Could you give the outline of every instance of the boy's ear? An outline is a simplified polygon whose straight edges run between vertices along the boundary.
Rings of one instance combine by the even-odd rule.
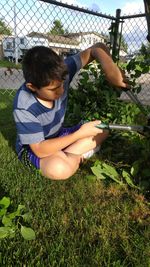
[[[26,87],[33,92],[35,92],[37,88],[31,83],[26,83]]]

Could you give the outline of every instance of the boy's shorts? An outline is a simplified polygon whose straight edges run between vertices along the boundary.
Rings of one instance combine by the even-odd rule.
[[[24,165],[31,168],[33,167],[39,170],[40,168],[40,158],[37,157],[30,148],[29,146],[25,146],[22,152],[20,157],[19,155],[19,158]],[[72,133],[76,131],[81,127],[82,123],[82,122],[74,126],[66,128],[62,128],[57,137],[60,137],[65,136]]]

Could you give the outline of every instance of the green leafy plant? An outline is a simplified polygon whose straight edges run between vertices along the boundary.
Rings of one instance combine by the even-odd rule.
[[[120,186],[110,178],[100,181],[94,174],[92,182],[87,180],[86,175],[90,174],[89,168],[94,165],[95,157],[81,165],[80,169],[70,180],[57,182],[46,179],[39,175],[29,172],[27,168],[22,168],[10,146],[7,138],[15,141],[14,134],[15,131],[12,122],[11,116],[12,98],[8,92],[0,99],[8,109],[1,110],[0,123],[6,131],[5,135],[1,134],[0,143],[1,191],[9,192],[9,196],[17,203],[22,203],[22,198],[26,201],[31,209],[34,210],[34,228],[38,237],[32,241],[24,241],[22,237],[19,239],[20,232],[16,233],[18,238],[7,238],[1,239],[1,243],[0,266],[88,266],[119,267],[132,266],[145,267],[149,266],[149,252],[150,240],[149,236],[150,214],[149,205],[146,200],[145,194],[143,195],[136,190],[126,186]],[[143,159],[143,164],[138,162],[139,167],[132,180],[137,184],[140,172],[143,180],[143,169],[150,168],[147,156],[150,150],[146,143],[142,146],[145,138],[142,139],[140,144],[140,136],[129,134],[122,137],[122,133],[113,132],[103,145],[101,152],[97,157],[102,157],[104,162],[114,167],[120,175],[120,168],[126,170],[129,174],[134,162]],[[10,212],[18,208],[12,203],[9,209]],[[109,186],[104,186],[106,182]],[[145,150],[145,159],[143,156]],[[124,179],[120,178],[124,183]]]
[[[131,187],[134,188],[139,188],[133,183],[132,179],[131,174],[125,170],[121,168],[118,170],[116,170],[116,168],[105,162],[98,160],[97,160],[91,168],[92,171],[95,176],[99,179],[103,180],[107,179],[111,179],[115,182],[122,186],[126,184]]]
[[[80,73],[77,89],[70,91],[70,96],[67,115],[67,121],[68,125],[76,123],[82,120],[88,120],[99,119],[105,123],[112,123],[128,125],[146,125],[147,121],[146,117],[140,111],[136,104],[132,103],[128,103],[119,99],[120,93],[107,82],[103,73],[99,65],[94,63],[92,63]],[[141,136],[134,132],[120,132],[112,131],[108,141],[106,139],[105,144],[108,144],[107,148],[103,149],[102,161],[112,162],[106,167],[106,162],[103,166],[102,162],[99,166],[94,165],[94,171],[99,174],[94,176],[89,175],[87,179],[94,180],[96,176],[106,181],[106,176],[112,179],[116,179],[116,182],[122,184],[127,184],[131,187],[134,187],[133,179],[140,188],[140,189],[145,188],[147,191],[149,186],[147,179],[149,175],[149,165],[150,155],[149,140]],[[140,86],[136,84],[136,78],[145,73],[150,69],[140,58],[134,58],[123,67],[129,75],[129,79],[134,87],[136,92],[140,91]],[[115,164],[117,173],[115,176],[111,168],[113,163]],[[125,170],[123,166],[120,170],[118,162],[123,162],[123,165],[129,166]],[[149,108],[147,106],[147,113]]]
[[[149,64],[146,59],[146,55],[145,57],[141,57],[139,56],[131,59],[126,65],[122,66],[125,70],[129,78],[130,83],[132,86],[134,92],[139,93],[141,90],[141,84],[140,86],[137,82],[137,78],[138,78],[143,74],[148,73],[150,71],[150,67]]]
[[[0,201],[0,221],[1,225],[0,228],[0,239],[7,238],[5,237],[13,238],[18,230],[20,232],[24,239],[28,240],[32,240],[35,239],[35,232],[29,227],[25,227],[27,226],[23,225],[24,222],[28,222],[31,218],[31,213],[29,212],[24,213],[24,212],[26,209],[24,205],[18,205],[18,207],[16,211],[12,212],[8,212],[8,208],[10,207],[11,202],[9,197],[5,197],[5,195]]]
[[[139,113],[139,108],[135,104],[131,103],[126,103],[123,101],[121,101],[119,97],[122,91],[117,90],[107,82],[103,73],[99,65],[97,64],[91,64],[79,74],[79,79],[77,89],[70,91],[69,102],[67,113],[67,119],[66,124],[70,125],[70,124],[79,122],[81,120],[88,120],[99,119],[105,123],[131,124],[136,124],[136,120]]]

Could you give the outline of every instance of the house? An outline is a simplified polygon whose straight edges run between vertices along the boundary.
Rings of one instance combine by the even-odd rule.
[[[63,36],[76,40],[79,43],[78,48],[79,50],[83,50],[93,45],[98,42],[106,43],[107,39],[107,37],[103,35],[96,32],[80,32],[76,33],[70,33]]]
[[[23,36],[24,37],[6,36],[4,38],[3,36],[2,42],[3,52],[4,58],[6,58],[12,61],[16,59],[19,61],[21,60],[25,52],[28,48],[28,42],[27,38]]]
[[[66,56],[69,54],[73,54],[79,51],[83,50],[92,45],[98,42],[102,42],[105,43],[106,41],[106,37],[102,35],[95,32],[86,32],[72,33],[61,35],[53,35],[48,33],[44,33],[32,32],[25,36],[21,37],[9,36],[4,37],[2,41],[3,51],[4,57],[9,59],[9,60],[13,61],[17,59],[17,62],[21,60],[25,52],[30,48],[39,45],[43,45],[49,47],[51,47],[54,51],[60,55],[62,55]]]
[[[0,35],[0,60],[4,58],[3,46],[2,41],[4,39],[5,35],[1,34]]]
[[[105,43],[106,41],[106,37],[102,35],[95,32],[86,32],[70,33],[62,35],[56,35],[40,33],[34,32],[32,32],[27,35],[27,36],[31,38],[32,38],[32,45],[33,45],[37,44],[33,42],[39,42],[39,40],[46,40],[47,43],[45,44],[47,45],[53,49],[59,54],[67,54],[71,52],[71,53],[83,50],[96,43],[99,42]]]
[[[39,45],[39,41],[41,43],[42,41],[43,45],[50,47],[57,53],[61,55],[70,52],[70,49],[78,49],[79,45],[79,42],[76,40],[72,38],[69,38],[65,36],[61,35],[56,35],[40,33],[34,32],[32,32],[27,35],[27,38],[28,36],[30,46],[32,47],[36,45]]]

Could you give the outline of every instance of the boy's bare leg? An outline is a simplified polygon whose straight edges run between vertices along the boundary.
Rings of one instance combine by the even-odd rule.
[[[67,179],[74,174],[79,167],[81,159],[81,157],[80,155],[76,155],[61,151],[58,152],[48,157],[40,159],[40,167],[42,174],[48,178],[55,180],[63,180]]]
[[[64,151],[60,151],[48,157],[40,159],[40,167],[43,175],[51,179],[58,180],[62,180],[67,179],[74,174],[79,167],[80,163],[82,160],[82,154],[86,153],[87,152],[99,145],[107,138],[108,134],[109,133],[106,132],[99,134],[95,137],[92,136],[87,138],[81,139],[77,141],[71,145],[67,147]]]
[[[92,149],[93,149],[99,145],[101,145],[104,140],[108,137],[108,132],[106,131],[104,132],[99,134],[95,137],[93,137],[93,136],[82,139],[79,140],[74,143],[66,148],[64,151],[65,152],[71,153],[79,155],[79,154],[81,155],[91,150]]]

